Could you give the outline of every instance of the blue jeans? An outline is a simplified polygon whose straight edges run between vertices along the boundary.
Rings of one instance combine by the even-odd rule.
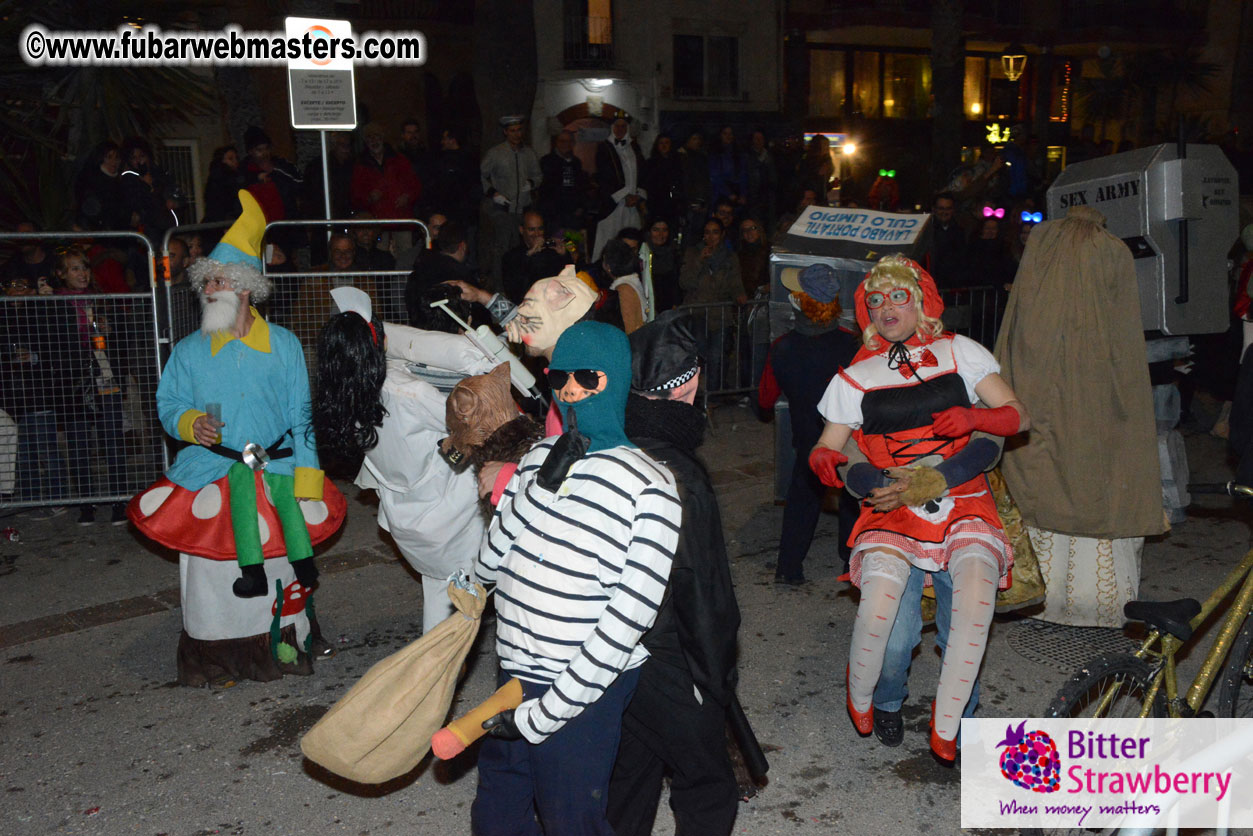
[[[123,394],[118,393],[96,395],[95,408],[91,410],[79,409],[65,414],[65,430],[70,459],[69,468],[73,489],[80,498],[98,495],[120,495],[127,492],[125,441],[123,430]],[[94,485],[92,463],[97,454],[104,457],[106,480],[104,485]]]
[[[64,500],[66,493],[66,472],[65,463],[58,445],[57,430],[57,414],[51,410],[24,413],[18,420],[18,446],[17,451],[15,496],[18,501],[28,501],[44,499]]]
[[[920,604],[927,572],[912,566],[909,579],[901,596],[900,603],[885,652],[882,669],[873,697],[873,704],[876,710],[891,712],[899,711],[908,695],[908,678],[914,649],[921,643],[922,622]],[[936,616],[937,642],[942,654],[946,648],[950,625],[952,597],[952,580],[947,570],[931,573],[937,604]],[[972,717],[979,701],[980,683],[976,678],[970,699],[963,713],[964,717]]]
[[[640,668],[622,672],[602,695],[540,745],[521,740],[505,741],[489,736],[483,738],[478,757],[479,785],[471,810],[471,830],[475,836],[613,836],[606,814],[609,783],[619,743],[623,716],[640,675]],[[550,685],[522,681],[524,700],[538,698]],[[503,685],[509,676],[501,670],[497,683]]]

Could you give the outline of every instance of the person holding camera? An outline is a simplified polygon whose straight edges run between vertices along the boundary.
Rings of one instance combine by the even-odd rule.
[[[544,217],[538,211],[527,211],[522,216],[522,223],[519,229],[522,243],[506,252],[502,260],[501,270],[504,293],[515,305],[520,304],[528,289],[538,280],[557,275],[565,265],[572,263],[570,256],[559,239],[547,237]]]

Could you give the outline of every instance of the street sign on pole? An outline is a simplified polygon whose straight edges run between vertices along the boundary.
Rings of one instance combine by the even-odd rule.
[[[288,62],[289,101],[292,127],[296,129],[351,130],[357,127],[353,60],[343,57],[340,51],[327,49],[325,59],[312,56],[291,58]],[[286,17],[285,24],[287,37],[303,40],[307,36],[314,41],[326,41],[329,47],[353,36],[350,21],[292,17]]]

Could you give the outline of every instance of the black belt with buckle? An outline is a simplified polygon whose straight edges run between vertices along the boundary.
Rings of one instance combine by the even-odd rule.
[[[282,439],[267,448],[262,448],[257,444],[251,442],[245,445],[245,449],[241,451],[226,447],[220,444],[211,445],[207,449],[219,455],[232,460],[244,463],[255,470],[263,470],[270,460],[290,457],[294,455],[292,447],[281,447]]]

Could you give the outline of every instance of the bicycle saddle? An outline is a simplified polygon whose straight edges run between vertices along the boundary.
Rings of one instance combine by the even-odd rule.
[[[1154,601],[1130,601],[1124,605],[1124,614],[1128,619],[1144,622],[1162,632],[1170,634],[1185,642],[1192,634],[1193,630],[1189,623],[1201,610],[1200,602],[1190,598],[1171,601],[1158,602]]]

